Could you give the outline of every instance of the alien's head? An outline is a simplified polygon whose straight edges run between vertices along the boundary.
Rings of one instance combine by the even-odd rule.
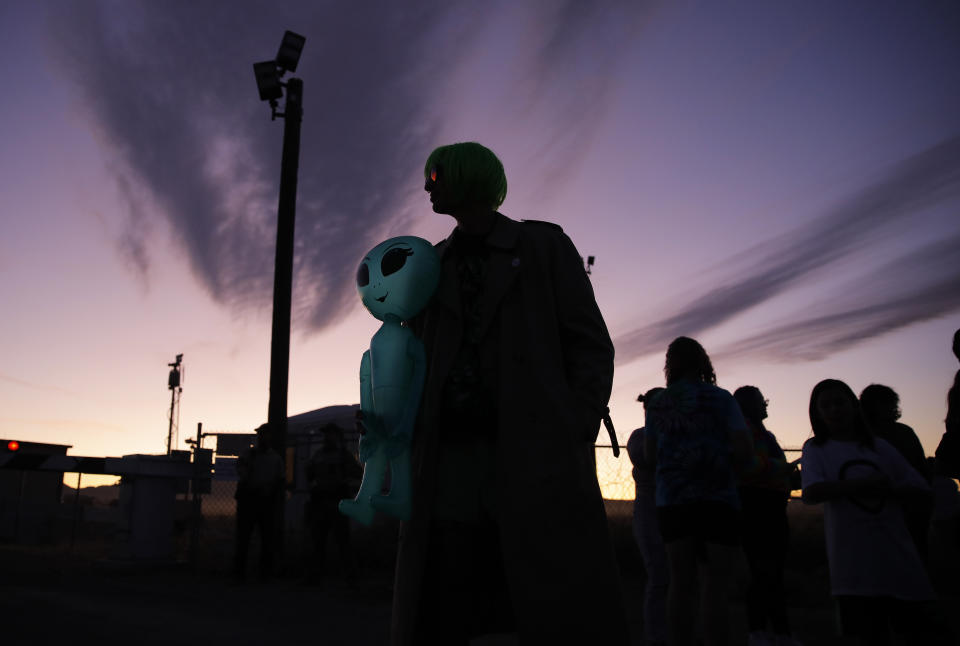
[[[421,238],[412,236],[402,236],[389,239],[377,245],[362,260],[357,273],[357,286],[364,305],[379,321],[392,316],[402,321],[412,319],[426,306],[437,286],[440,274],[440,263],[439,256],[431,243]]]

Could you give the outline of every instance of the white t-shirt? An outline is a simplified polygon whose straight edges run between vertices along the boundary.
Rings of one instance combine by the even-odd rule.
[[[843,497],[825,502],[825,531],[832,595],[887,596],[907,600],[929,600],[936,596],[904,521],[900,503],[894,498]],[[802,485],[804,489],[815,483],[857,478],[883,472],[890,480],[893,487],[911,486],[920,489],[929,489],[926,482],[888,442],[875,437],[873,450],[855,441],[828,440],[820,446],[808,439],[802,450]]]

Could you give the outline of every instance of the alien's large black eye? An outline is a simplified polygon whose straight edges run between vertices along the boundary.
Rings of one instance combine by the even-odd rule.
[[[363,287],[369,285],[369,269],[366,262],[362,262],[358,269],[356,278],[358,287]]]
[[[405,265],[407,257],[413,254],[413,250],[397,247],[387,251],[381,262],[381,272],[383,276],[387,276],[396,272]]]

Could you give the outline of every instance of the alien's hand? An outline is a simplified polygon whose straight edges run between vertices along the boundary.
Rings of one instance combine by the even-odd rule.
[[[367,433],[367,429],[364,423],[365,418],[364,413],[361,409],[357,409],[355,413],[355,429],[361,436]]]
[[[358,410],[355,416],[355,428],[361,437],[369,433],[384,435],[385,433],[383,426],[379,418],[374,414],[365,414],[362,410]]]
[[[359,439],[359,458],[361,462],[365,463],[382,447],[386,445],[386,436],[381,432],[368,428],[366,432]]]

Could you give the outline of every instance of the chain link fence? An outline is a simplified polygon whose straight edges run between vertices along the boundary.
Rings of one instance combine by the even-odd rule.
[[[221,456],[215,457],[210,488],[197,506],[199,538],[195,560],[204,569],[227,570],[232,564],[236,526],[236,483],[235,456]],[[287,493],[284,514],[286,559],[290,562],[304,564],[311,558],[313,549],[311,535],[303,516],[310,491],[302,467],[319,444],[318,440],[307,437],[288,449],[287,460],[289,489]],[[616,529],[621,525],[628,526],[635,492],[630,459],[622,446],[619,457],[614,457],[611,445],[596,445],[595,450],[597,475],[612,527]],[[372,529],[354,527],[353,538],[358,545],[368,542],[370,549],[359,549],[387,567],[393,562],[389,547],[395,545],[398,523],[378,516],[378,521]],[[259,549],[259,537],[255,531],[249,550],[250,558],[255,559]],[[788,448],[784,450],[789,461],[799,458],[800,448]]]
[[[84,486],[82,474],[55,474],[62,482],[59,499],[42,503],[0,495],[0,524],[9,529],[0,539],[26,543],[58,545],[66,550],[106,559],[123,558],[123,546],[129,541],[131,528],[130,500],[123,499],[125,488],[119,485],[94,487]],[[219,434],[216,448],[193,453],[198,479],[178,481],[173,509],[171,561],[208,571],[229,572],[233,566],[237,526],[236,521],[237,456],[252,444],[253,434]],[[305,569],[314,553],[313,541],[305,515],[310,488],[305,475],[305,464],[320,444],[319,435],[307,434],[294,439],[286,454],[288,488],[285,494],[283,560],[292,569]],[[632,465],[624,447],[616,458],[610,445],[596,445],[595,450],[597,476],[614,533],[628,526],[634,495]],[[353,539],[357,552],[365,555],[368,567],[391,568],[399,523],[379,516],[373,528],[353,527]],[[254,532],[248,551],[250,561],[256,561],[260,551],[260,535]],[[7,472],[6,478],[19,478],[28,484],[38,477]],[[786,448],[788,460],[799,458],[800,448]],[[10,487],[29,493],[30,486]]]
[[[632,464],[626,452],[625,443],[621,448],[619,457],[614,457],[611,445],[596,445],[596,469],[601,491],[605,500],[633,500],[635,496],[634,481],[632,475]],[[789,463],[797,460],[800,456],[802,449],[794,447],[783,448]],[[791,491],[791,497],[799,497],[799,490]]]

